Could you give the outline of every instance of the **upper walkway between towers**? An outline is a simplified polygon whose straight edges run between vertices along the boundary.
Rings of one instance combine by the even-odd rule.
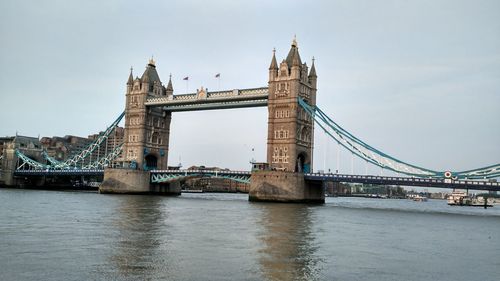
[[[173,95],[161,97],[149,97],[144,104],[149,107],[158,107],[162,106],[164,110],[173,112],[180,111],[192,111],[199,110],[222,109],[267,106],[269,93],[268,91],[268,87],[261,87],[259,88],[239,89],[220,91],[209,92],[205,89],[202,88],[195,93],[177,95]]]

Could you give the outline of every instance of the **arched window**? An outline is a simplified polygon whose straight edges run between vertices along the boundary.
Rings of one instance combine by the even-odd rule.
[[[156,132],[152,134],[152,138],[151,141],[153,144],[157,144],[159,141],[159,134]]]

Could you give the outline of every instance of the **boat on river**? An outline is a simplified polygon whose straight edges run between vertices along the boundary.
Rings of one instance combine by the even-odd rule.
[[[463,206],[482,207],[486,208],[489,207],[493,207],[493,205],[492,204],[488,204],[488,200],[489,199],[485,198],[482,200],[480,200],[471,196],[467,193],[462,191],[456,191],[454,190],[450,196],[449,194],[447,201],[448,205],[453,206]]]
[[[203,193],[203,190],[201,189],[184,189],[180,191],[183,193]]]
[[[418,195],[414,196],[412,199],[414,200],[412,201],[420,202],[424,202],[428,201],[428,198],[424,196]]]

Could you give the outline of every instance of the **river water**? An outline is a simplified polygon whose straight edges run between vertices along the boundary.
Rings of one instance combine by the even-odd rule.
[[[93,193],[0,189],[0,280],[280,280],[500,280],[500,205],[486,210],[480,208],[447,206],[445,201],[416,202],[405,200],[351,198],[328,198],[325,205],[249,203],[245,194],[184,194],[179,197],[104,195]]]

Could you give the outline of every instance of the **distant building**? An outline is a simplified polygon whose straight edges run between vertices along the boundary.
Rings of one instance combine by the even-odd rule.
[[[78,154],[83,150],[89,147],[103,132],[91,135],[87,138],[69,135],[62,137],[55,136],[53,137],[43,137],[40,141],[42,145],[47,152],[48,155],[60,161],[65,160],[73,156]],[[121,127],[116,127],[115,131],[101,144],[99,148],[94,151],[92,155],[92,159],[96,159],[104,157],[107,154],[111,152],[119,145],[123,143],[124,137],[124,129]]]
[[[107,154],[113,151],[116,147],[124,142],[124,135],[125,131],[123,127],[119,127],[117,126],[114,131],[107,139],[106,142],[103,142],[99,149],[94,152],[93,154],[93,158],[95,159],[104,157]],[[89,135],[88,138],[89,140],[94,141],[98,139],[100,134],[104,133],[103,132],[99,132],[98,134]]]
[[[367,184],[356,184],[334,183],[328,183],[326,190],[327,194],[335,196],[346,196],[358,194],[371,194],[382,195],[390,197],[404,197],[406,193],[402,187],[398,186],[371,185]]]
[[[202,190],[206,192],[234,192],[249,193],[249,183],[238,182],[230,179],[219,178],[203,177],[201,178],[191,178],[186,180],[184,184],[184,189],[197,190]],[[198,170],[225,171],[229,171],[229,169],[224,169],[217,167],[192,166],[187,169],[190,170]]]
[[[9,143],[13,141],[15,137],[0,137],[0,157],[2,157],[4,152],[4,146],[6,146],[8,142]]]
[[[17,150],[23,153],[28,158],[38,162],[45,163],[42,154],[43,149],[38,137],[30,137],[17,135],[13,137],[6,137],[0,138],[0,184],[12,185],[14,184],[13,171],[19,167],[21,169],[26,169],[29,167],[23,161],[17,158],[16,153]]]
[[[444,192],[438,192],[434,193],[430,193],[429,195],[431,199],[440,199],[442,200],[447,199],[447,198],[449,194]]]
[[[202,190],[205,192],[234,192],[249,193],[249,184],[235,181],[230,179],[205,177],[207,178],[194,178],[185,180],[184,188],[192,190]]]
[[[325,182],[325,191],[327,195],[332,196],[346,196],[351,194],[351,188],[348,184],[337,182]]]
[[[75,136],[67,135],[63,137],[56,137],[58,136],[50,137],[43,137],[40,141],[42,145],[47,152],[48,155],[58,160],[63,160],[67,159],[76,154],[90,145],[91,141],[86,138]]]

